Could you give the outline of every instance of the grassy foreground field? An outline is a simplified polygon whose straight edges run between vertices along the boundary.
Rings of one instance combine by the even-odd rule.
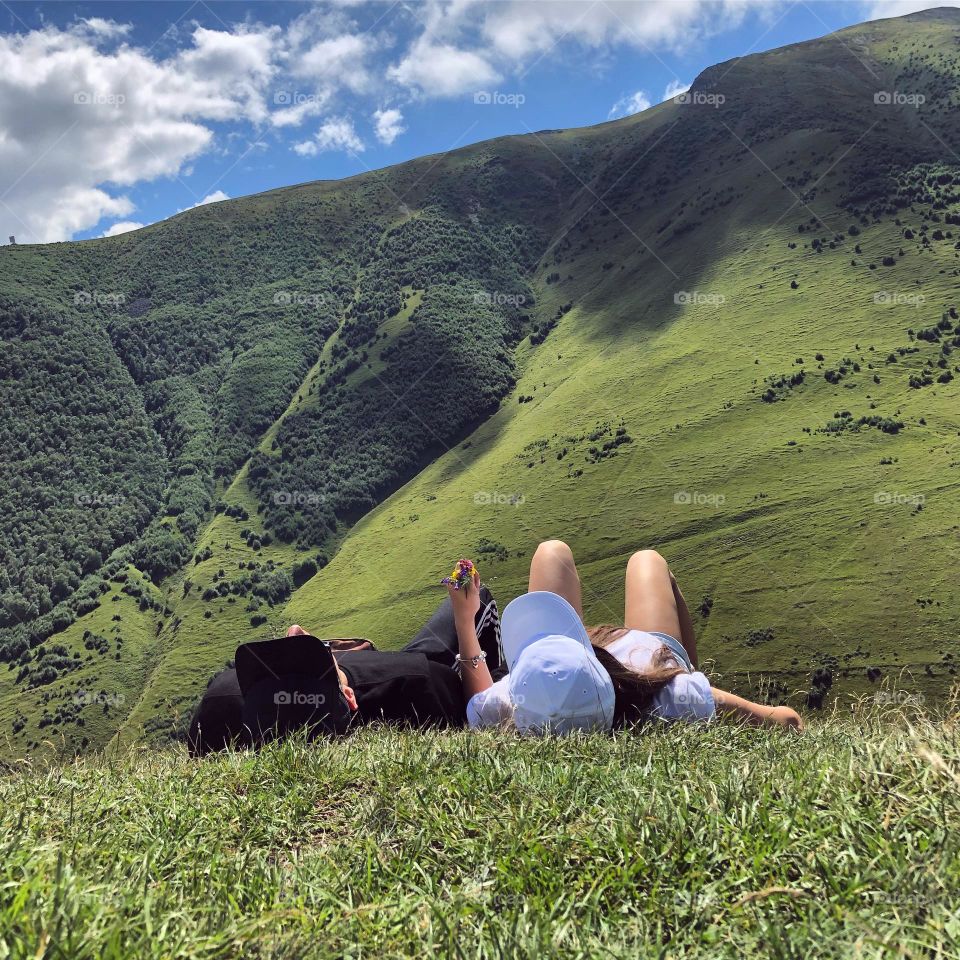
[[[197,763],[175,748],[46,765],[39,759],[9,766],[0,783],[0,954],[4,957],[605,957],[960,957],[960,748],[955,697],[945,718],[911,716],[909,703],[886,709],[874,702],[817,720],[803,737],[727,726],[660,728],[608,738],[525,740],[497,733],[420,734],[368,729],[339,744],[286,743],[256,754],[236,754]]]

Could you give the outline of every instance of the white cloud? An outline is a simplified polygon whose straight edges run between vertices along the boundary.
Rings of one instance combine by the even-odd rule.
[[[300,126],[307,118],[321,114],[329,102],[330,94],[323,92],[313,92],[307,93],[296,90],[283,90],[275,92],[274,102],[280,105],[280,109],[274,110],[270,116],[270,120],[274,127]]]
[[[104,237],[110,237],[142,228],[146,225],[135,221],[121,221],[113,224],[99,236]]]
[[[215,119],[237,119],[244,117],[258,123],[266,118],[268,112],[264,95],[269,82],[278,70],[273,62],[282,34],[279,27],[249,27],[245,25],[232,32],[198,27],[193,34],[193,46],[179,53],[175,61],[176,69],[187,76],[192,96],[205,97],[208,111],[205,115]]]
[[[352,122],[348,117],[331,117],[322,124],[312,139],[294,145],[293,149],[299,155],[306,157],[313,157],[325,151],[340,150],[351,152],[361,152],[365,149],[365,145],[356,132]]]
[[[594,4],[586,0],[547,0],[543,3],[529,4],[521,0],[493,5],[485,21],[484,31],[495,40],[498,48],[516,58],[527,57],[555,48],[561,39],[572,39],[590,49],[619,44],[647,52],[654,46],[679,51],[720,30],[733,29],[751,12],[779,4],[779,0],[676,0],[666,3],[636,3]]]
[[[302,51],[295,54],[291,60],[291,72],[296,76],[318,80],[328,87],[342,86],[359,93],[367,92],[372,84],[372,78],[366,67],[365,60],[373,46],[371,37],[363,35],[344,34],[316,41]]]
[[[209,121],[260,121],[267,116],[265,93],[276,68],[270,63],[279,28],[243,25],[234,33],[196,28],[187,46],[165,60],[153,60],[148,52],[115,40],[124,31],[105,21],[89,21],[64,30],[46,27],[25,33],[0,36],[0,172],[0,233],[14,233],[24,242],[64,240],[104,219],[129,216],[134,205],[115,188],[179,174],[189,161],[212,147],[214,136]]]
[[[614,119],[641,112],[647,109],[651,106],[651,102],[646,93],[642,90],[638,90],[632,94],[626,95],[616,102],[611,108],[608,114],[608,119]]]
[[[672,99],[677,96],[688,91],[692,87],[690,83],[684,83],[678,80],[674,80],[667,84],[660,102],[662,102]]]
[[[84,28],[93,33],[106,37],[116,37],[123,36],[129,33],[131,29],[131,24],[119,24],[113,21],[109,21],[102,18],[94,17],[92,18],[85,18],[80,21]]]
[[[762,16],[782,4],[782,0],[675,0],[664,2],[599,3],[594,0],[504,0],[485,2],[429,0],[417,8],[424,28],[386,73],[388,78],[425,97],[449,97],[487,88],[513,73],[521,74],[541,60],[565,58],[573,44],[589,51],[595,58],[617,46],[627,46],[648,54],[657,47],[682,52],[713,35],[739,26],[749,15]]]
[[[479,53],[459,49],[446,43],[436,43],[423,35],[415,41],[404,58],[396,65],[388,68],[387,77],[402,85],[430,97],[451,97],[483,89],[499,81],[500,75]]]
[[[64,190],[53,192],[45,185],[38,185],[38,192],[29,196],[30,209],[26,211],[26,217],[17,217],[8,222],[29,225],[34,207],[45,211],[44,225],[57,236],[66,238],[81,230],[94,225],[102,218],[125,217],[132,213],[135,208],[133,203],[125,196],[114,197],[99,189],[77,186],[71,186]],[[4,233],[16,234],[19,241],[33,242],[29,228],[21,236],[20,231],[12,228]],[[0,216],[8,214],[12,205],[8,196],[0,207]]]
[[[396,138],[406,130],[403,124],[403,115],[400,109],[392,108],[390,109],[379,109],[374,112],[373,117],[376,138],[382,143],[386,145],[392,144]]]
[[[486,59],[499,69],[527,65],[544,56],[563,56],[562,45],[575,42],[590,50],[615,45],[624,45],[648,52],[654,47],[682,50],[715,33],[738,26],[746,17],[780,5],[780,0],[674,0],[667,2],[598,3],[593,0],[501,0],[497,2],[473,3],[428,3],[423,38],[432,47],[442,43],[476,48],[478,35],[487,42],[482,46]]]
[[[356,23],[347,16],[346,10],[316,6],[293,20],[286,29],[283,48],[279,56],[284,70],[284,83],[274,93],[274,104],[280,107],[271,113],[270,120],[275,127],[299,126],[310,117],[322,115],[339,94],[345,91],[357,96],[374,94],[382,83],[370,58],[387,42],[373,32],[361,32]]]
[[[194,205],[196,207],[226,200],[231,198],[223,191],[218,189],[204,197],[204,198]]]
[[[218,189],[208,194],[203,198],[195,203],[187,207],[178,209],[177,212],[180,213],[188,209],[192,209],[209,204],[218,202],[230,199],[229,195],[223,191]]]

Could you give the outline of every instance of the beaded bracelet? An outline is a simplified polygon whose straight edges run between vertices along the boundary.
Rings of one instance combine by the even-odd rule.
[[[458,666],[463,663],[470,663],[475,670],[478,667],[480,663],[486,661],[487,655],[485,651],[481,651],[478,655],[471,657],[462,657],[458,652],[455,657],[455,666]]]

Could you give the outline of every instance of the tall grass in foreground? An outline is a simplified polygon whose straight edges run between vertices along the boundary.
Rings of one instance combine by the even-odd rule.
[[[956,713],[941,721],[900,711],[868,711],[816,721],[804,737],[726,726],[656,728],[609,737],[534,740],[496,733],[417,734],[370,728],[340,743],[284,743],[260,752],[192,762],[179,750],[8,768],[0,783],[0,957],[338,957],[449,956],[960,957],[960,751]]]

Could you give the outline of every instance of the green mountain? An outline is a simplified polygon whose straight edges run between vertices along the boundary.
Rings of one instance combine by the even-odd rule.
[[[960,518],[960,320],[960,11],[944,9],[876,23],[708,68],[683,98],[601,126],[504,138],[338,182],[312,183],[190,210],[160,224],[109,239],[0,249],[0,441],[0,720],[10,754],[50,741],[63,751],[179,735],[206,681],[240,643],[297,622],[322,635],[368,635],[387,647],[402,644],[442,596],[434,585],[455,557],[471,554],[502,601],[522,590],[528,558],[539,539],[564,537],[581,560],[588,620],[620,619],[623,564],[633,549],[655,545],[669,558],[699,619],[700,645],[720,683],[757,696],[817,704],[838,692],[872,690],[881,675],[934,699],[954,682]]]

